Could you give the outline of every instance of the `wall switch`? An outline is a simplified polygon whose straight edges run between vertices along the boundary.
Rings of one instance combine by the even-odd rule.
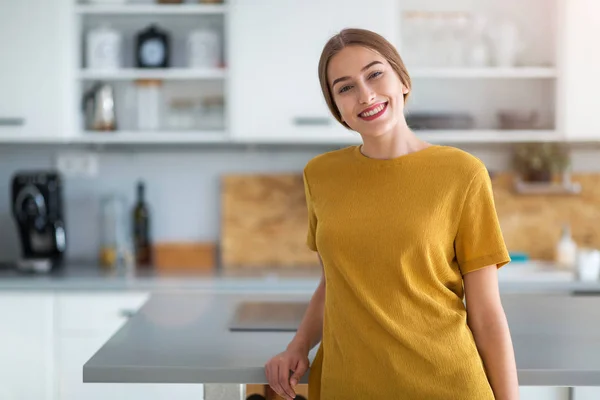
[[[55,164],[60,173],[66,177],[84,177],[89,178],[97,176],[98,172],[98,158],[95,153],[83,152],[71,152],[67,153],[57,154]]]

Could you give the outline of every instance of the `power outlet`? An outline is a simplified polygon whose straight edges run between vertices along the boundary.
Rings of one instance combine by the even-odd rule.
[[[56,167],[61,174],[67,177],[84,177],[89,178],[97,176],[98,172],[98,158],[96,154],[84,152],[74,152],[70,153],[66,153],[58,154],[56,158]]]

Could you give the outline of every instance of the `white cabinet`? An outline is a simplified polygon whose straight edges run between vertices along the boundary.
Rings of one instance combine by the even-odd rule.
[[[597,50],[597,39],[600,35],[600,3],[596,0],[562,0],[562,23],[561,30],[562,46],[560,60],[562,74],[558,95],[562,129],[567,139],[600,139],[600,121],[597,117],[598,102],[596,97],[600,90],[600,54]]]
[[[0,400],[20,400],[25,399],[52,400],[54,391],[53,326],[53,296],[49,294],[16,294],[6,293],[0,295]]]
[[[69,20],[63,18],[68,11],[69,0],[19,0],[19,1],[0,1],[0,94],[0,140],[4,136],[58,136],[64,133],[65,124],[63,112],[71,95],[63,67],[68,65],[71,60],[66,56],[69,43]]]
[[[600,387],[575,387],[573,390],[573,396],[570,400],[596,400],[600,399]]]
[[[563,387],[548,387],[526,386],[522,386],[519,388],[520,396],[520,400],[573,400],[569,398],[569,388]]]
[[[303,141],[358,140],[358,134],[347,130],[335,121],[329,112],[320,89],[317,70],[321,50],[331,36],[346,27],[366,28],[378,32],[396,45],[398,17],[394,0],[376,0],[366,3],[361,0],[335,0],[307,2],[291,0],[232,0],[230,7],[229,37],[230,81],[229,97],[231,134],[237,141]]]
[[[204,396],[203,391],[203,385],[183,384],[128,384],[82,383],[82,367],[90,358],[112,335],[94,335],[61,337],[59,344],[59,356],[61,368],[61,374],[59,382],[60,387],[58,400],[104,400],[108,399],[115,400],[169,400],[173,399],[190,400],[202,400]]]
[[[82,293],[80,294],[60,294],[57,300],[57,331],[58,345],[57,359],[58,367],[58,400],[106,400],[165,400],[169,399],[203,400],[203,385],[161,384],[123,384],[101,383],[82,383],[82,367],[118,329],[126,322],[127,318],[141,307],[148,297],[148,293]]]

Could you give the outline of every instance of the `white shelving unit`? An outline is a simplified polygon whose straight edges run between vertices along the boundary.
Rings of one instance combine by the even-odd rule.
[[[493,143],[537,141],[555,141],[565,139],[561,128],[560,85],[564,70],[561,66],[561,0],[507,0],[501,3],[490,1],[465,0],[445,2],[437,0],[404,0],[400,7],[400,51],[412,80],[412,92],[407,105],[408,114],[424,117],[451,116],[471,117],[473,124],[470,130],[456,130],[430,131],[416,131],[419,136],[436,143]],[[501,52],[502,46],[515,31],[518,43],[513,48],[515,55],[512,63],[504,56],[511,51]],[[519,125],[514,122],[528,113],[537,117],[525,123],[526,117]],[[512,125],[519,130],[508,130],[507,112],[513,115]]]
[[[122,131],[110,132],[106,132],[86,131],[83,136],[72,141],[72,143],[91,144],[181,144],[224,143],[228,141],[227,137],[220,131],[171,131],[149,132]]]
[[[220,4],[182,4],[178,5],[160,4],[136,4],[94,5],[82,4],[76,6],[76,13],[83,15],[198,15],[221,14],[225,14],[228,6]]]
[[[75,95],[76,135],[56,138],[58,143],[105,145],[224,143],[228,141],[227,124],[227,67],[228,59],[226,50],[228,46],[226,33],[228,8],[226,4],[156,4],[149,0],[143,4],[130,3],[99,5],[78,3],[74,4],[75,32]],[[88,30],[108,24],[112,28],[120,32],[123,38],[122,44],[123,68],[112,70],[95,70],[87,68],[85,62],[86,34]],[[81,107],[83,96],[93,84],[100,81],[113,85],[117,120],[117,131],[107,132],[86,130]],[[197,69],[187,67],[186,42],[189,32],[204,26],[210,26],[221,31],[223,68]],[[156,24],[170,35],[170,67],[153,69],[135,68],[135,35],[152,24]],[[135,118],[137,89],[135,81],[149,79],[162,81],[163,118],[160,130],[152,131],[138,130]],[[168,104],[179,99],[193,100],[196,104],[214,96],[223,97],[224,111],[220,123],[215,124],[214,115],[205,119],[196,116],[197,126],[181,131],[167,121]]]
[[[223,69],[201,69],[179,68],[157,69],[142,69],[129,68],[112,71],[80,69],[79,74],[79,78],[85,80],[124,80],[147,79],[176,80],[217,80],[226,78],[226,71]]]
[[[417,68],[410,71],[411,78],[448,78],[471,79],[555,79],[558,75],[556,69],[547,67],[531,67],[501,68],[490,67],[486,68]]]
[[[443,144],[474,143],[506,143],[560,141],[561,139],[559,133],[553,130],[417,130],[415,132],[418,137],[426,141],[434,143]]]

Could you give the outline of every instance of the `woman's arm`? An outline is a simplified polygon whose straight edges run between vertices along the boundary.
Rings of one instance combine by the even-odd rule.
[[[321,280],[310,301],[306,312],[299,327],[295,336],[288,346],[288,348],[292,347],[296,347],[301,349],[307,353],[317,344],[322,340],[324,306],[326,286],[325,277],[321,258],[319,257],[319,262],[321,263],[322,273]]]
[[[305,373],[309,366],[308,354],[311,349],[322,340],[324,306],[325,298],[325,276],[323,271],[320,282],[311,299],[309,305],[295,336],[284,351],[271,358],[265,365],[265,374],[271,388],[282,397],[286,399],[291,400],[295,398],[294,388]],[[290,371],[294,372],[290,377]],[[319,257],[322,266],[322,261]]]
[[[501,301],[499,293],[496,265],[492,265],[464,274],[464,281],[468,324],[473,334],[477,347],[485,366],[487,376],[493,390],[496,400],[514,400],[519,399],[519,393],[517,373],[513,347],[508,325]]]

